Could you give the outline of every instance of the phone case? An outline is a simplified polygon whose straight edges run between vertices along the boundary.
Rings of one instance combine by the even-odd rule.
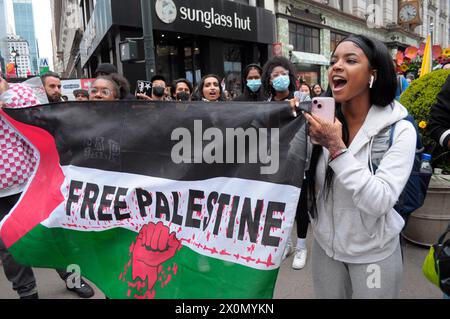
[[[151,82],[147,81],[138,80],[137,82],[136,89],[136,94],[144,94],[151,97],[152,93],[152,86]]]
[[[328,97],[315,97],[317,98],[313,98],[312,102],[311,113],[329,122],[334,122],[335,118],[335,102],[334,98]],[[319,144],[312,137],[310,141],[314,144]]]

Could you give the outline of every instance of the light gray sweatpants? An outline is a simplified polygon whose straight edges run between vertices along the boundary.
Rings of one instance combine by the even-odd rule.
[[[398,298],[403,268],[402,261],[401,248],[399,244],[394,254],[384,260],[370,264],[351,264],[337,261],[327,256],[325,252],[315,240],[312,251],[312,265],[314,289],[316,298],[321,299],[394,299]]]

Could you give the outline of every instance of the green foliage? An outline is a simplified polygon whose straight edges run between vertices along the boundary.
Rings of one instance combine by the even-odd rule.
[[[426,126],[429,121],[431,107],[437,102],[437,96],[441,90],[448,76],[450,76],[450,70],[438,70],[430,73],[421,78],[413,81],[408,88],[402,95],[399,102],[406,107],[411,115],[413,116],[420,127]],[[435,141],[430,138],[425,128],[419,128],[422,137],[422,141],[426,152],[432,155],[433,159],[433,166],[441,168],[448,174],[450,173],[450,152],[446,149],[442,147]]]
[[[438,70],[430,73],[421,78],[413,81],[405,92],[401,95],[400,103],[405,106],[418,123],[422,121],[428,123],[431,106],[436,103],[438,94],[441,90],[447,78],[450,74],[450,70]]]

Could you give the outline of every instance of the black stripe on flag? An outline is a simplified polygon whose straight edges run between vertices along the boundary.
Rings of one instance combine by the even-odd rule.
[[[201,180],[219,177],[232,177],[270,182],[300,187],[302,183],[307,143],[304,116],[293,118],[288,103],[252,103],[240,102],[214,103],[194,102],[186,103],[164,102],[119,101],[115,102],[74,102],[53,104],[24,109],[6,109],[6,113],[16,120],[43,128],[54,136],[62,166],[71,165],[102,170],[122,172],[186,181]],[[254,130],[257,134],[258,145],[265,136],[261,130],[268,132],[267,147],[252,148],[247,138],[245,163],[237,163],[237,154],[233,163],[226,163],[226,154],[233,150],[231,142],[225,138],[227,129]],[[194,143],[198,142],[202,151],[212,142],[203,138],[204,131],[211,128],[219,129],[224,138],[222,150],[225,162],[208,164],[200,155],[201,163],[195,163]],[[257,163],[249,163],[249,150],[271,154],[271,145],[272,129],[279,129],[279,160],[277,174],[261,174],[261,169],[270,166],[257,155]],[[171,156],[173,148],[180,142],[171,138],[174,131],[181,128],[189,130],[192,138],[192,152],[190,159],[192,163],[175,163]],[[236,152],[237,142],[234,138],[234,152],[241,156],[241,152]],[[193,141],[196,134],[201,137],[197,142]],[[201,130],[196,130],[200,124]]]

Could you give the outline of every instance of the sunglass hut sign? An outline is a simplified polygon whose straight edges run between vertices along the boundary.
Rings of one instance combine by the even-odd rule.
[[[198,24],[202,24],[205,30],[210,30],[216,27],[223,28],[230,30],[234,29],[237,31],[246,31],[250,32],[254,31],[254,19],[250,15],[242,17],[240,13],[245,12],[242,9],[243,6],[232,3],[224,3],[224,1],[177,1],[177,5],[173,0],[157,0],[155,4],[155,12],[160,21],[166,24],[171,24],[183,22],[183,26],[187,22],[191,24],[198,29]],[[208,5],[220,4],[220,8],[210,7]],[[223,13],[221,10],[233,12]],[[186,2],[187,6],[182,4]],[[186,30],[177,30],[180,31],[188,31]],[[206,6],[210,8],[203,8]]]

